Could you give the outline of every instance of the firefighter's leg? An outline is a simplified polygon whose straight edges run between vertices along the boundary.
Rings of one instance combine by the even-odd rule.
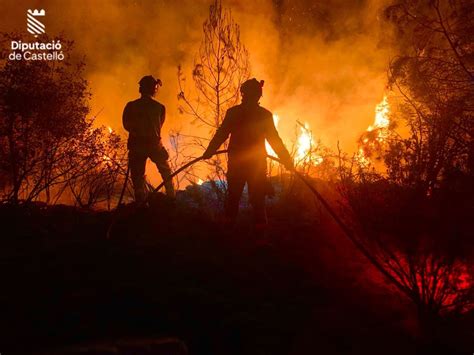
[[[158,169],[162,177],[163,181],[165,181],[165,185],[164,183],[166,194],[171,197],[175,197],[175,191],[172,179],[170,179],[170,177],[172,173],[171,169],[167,160],[162,160],[164,161],[158,162],[156,164]]]
[[[233,226],[235,223],[238,213],[240,200],[246,180],[241,167],[235,166],[234,167],[230,162],[227,174],[227,194],[225,204],[225,215],[227,223]]]
[[[172,180],[170,177],[172,173],[171,169],[168,162],[168,153],[164,147],[160,146],[150,156],[152,160],[156,165],[159,172],[162,178],[165,182],[164,187],[165,185],[166,194],[171,197],[175,197],[175,191]]]
[[[265,205],[265,196],[267,192],[267,186],[266,167],[262,164],[257,164],[252,170],[248,182],[249,196],[249,200],[251,204],[253,209],[254,227],[256,232],[260,235],[264,236],[266,232],[267,226],[267,219]]]
[[[261,181],[255,181],[249,182],[249,197],[253,210],[255,230],[265,230],[267,225],[267,219],[265,205],[265,180]]]
[[[140,202],[144,202],[146,198],[145,189],[145,169],[147,156],[142,152],[133,150],[129,150],[129,164],[130,168],[131,178],[133,185],[135,197],[135,201]]]

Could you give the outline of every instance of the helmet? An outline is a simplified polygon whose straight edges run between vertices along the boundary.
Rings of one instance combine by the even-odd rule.
[[[162,86],[162,83],[160,79],[155,79],[152,75],[148,75],[148,76],[141,77],[143,78],[139,81],[140,88],[155,88],[157,85]]]
[[[262,89],[264,84],[263,80],[259,81],[255,78],[253,78],[246,81],[241,85],[240,90],[243,96],[249,97],[260,98],[262,95]]]

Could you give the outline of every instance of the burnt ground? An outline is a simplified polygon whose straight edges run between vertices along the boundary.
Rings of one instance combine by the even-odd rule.
[[[1,237],[0,354],[179,354],[155,344],[165,339],[178,339],[193,354],[434,354],[471,353],[474,349],[467,334],[473,330],[466,325],[448,331],[433,344],[426,344],[417,336],[416,315],[410,303],[388,286],[342,235],[322,211],[311,218],[303,218],[304,211],[269,207],[270,235],[274,241],[273,248],[257,248],[244,215],[236,231],[227,231],[203,212],[159,198],[150,207],[138,209],[129,206],[120,210],[109,239],[105,238],[108,225],[115,218],[113,213],[85,211],[65,206],[0,206],[0,217],[3,232]]]

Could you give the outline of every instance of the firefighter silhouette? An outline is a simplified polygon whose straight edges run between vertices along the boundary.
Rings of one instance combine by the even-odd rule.
[[[129,133],[128,143],[127,145],[129,152],[129,164],[136,202],[141,202],[146,199],[145,184],[145,168],[147,159],[150,158],[156,165],[165,183],[165,187],[167,195],[173,197],[175,193],[172,181],[169,178],[172,172],[168,163],[169,154],[161,142],[161,129],[165,121],[165,106],[157,101],[153,99],[158,87],[162,85],[161,80],[155,78],[150,75],[142,78],[139,82],[139,90],[141,97],[126,104],[123,114],[123,126]]]
[[[262,95],[263,81],[258,81],[254,78],[243,83],[240,89],[242,96],[242,102],[228,110],[222,123],[216,132],[203,156],[204,159],[209,159],[226,140],[230,136],[230,140],[228,148],[228,165],[227,176],[228,190],[225,207],[226,220],[233,225],[238,214],[240,200],[245,184],[248,184],[249,200],[253,209],[255,228],[259,230],[264,230],[267,224],[265,208],[265,197],[268,190],[267,169],[265,140],[267,140],[278,155],[285,167],[289,170],[293,170],[293,162],[278,133],[274,124],[272,113],[258,104]]]

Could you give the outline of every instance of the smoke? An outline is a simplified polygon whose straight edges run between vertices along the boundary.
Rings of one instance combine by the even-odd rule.
[[[343,0],[318,1],[273,0],[226,0],[223,5],[231,7],[236,22],[240,24],[242,40],[249,50],[253,77],[265,80],[264,96],[261,101],[262,105],[279,114],[281,134],[287,145],[291,145],[296,120],[309,123],[316,138],[320,138],[326,146],[334,148],[339,140],[342,147],[349,150],[354,148],[357,138],[373,120],[375,106],[383,97],[390,47],[387,43],[387,25],[378,19],[383,3],[373,0],[348,2]],[[121,132],[121,114],[125,103],[138,97],[138,80],[144,75],[152,74],[161,78],[164,84],[156,98],[167,106],[167,122],[163,133],[165,137],[170,130],[197,130],[189,125],[190,119],[178,113],[176,68],[181,63],[190,82],[193,59],[201,40],[202,24],[207,15],[210,0],[144,0],[70,1],[58,0],[13,2],[1,0],[0,31],[26,31],[26,9],[31,8],[44,8],[47,14],[45,20],[47,33],[51,35],[62,33],[74,41],[78,55],[84,54],[87,65],[86,73],[93,95],[92,112],[98,114],[97,121]]]
[[[278,41],[266,25],[252,32],[261,33],[260,48],[249,48],[252,55],[256,52],[260,55],[257,62],[266,63],[266,70],[270,75],[265,97],[262,103],[277,111],[281,118],[280,126],[286,137],[292,137],[295,120],[309,123],[315,136],[334,149],[339,140],[342,147],[349,150],[354,149],[356,140],[372,121],[374,114],[374,106],[382,99],[386,81],[386,70],[390,53],[390,47],[385,41],[389,33],[379,16],[383,3],[373,1],[349,2],[341,0],[325,1],[282,1],[275,11],[273,30],[277,32]],[[265,33],[270,33],[269,42],[265,38]]]

